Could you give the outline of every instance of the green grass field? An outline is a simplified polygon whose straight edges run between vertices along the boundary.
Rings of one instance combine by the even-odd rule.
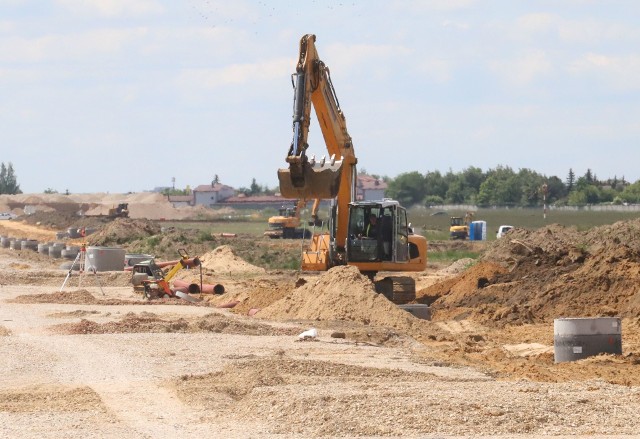
[[[542,209],[480,209],[475,213],[474,220],[482,220],[487,222],[488,240],[494,240],[497,230],[500,225],[506,224],[521,228],[536,229],[551,224],[558,224],[569,227],[574,226],[579,230],[587,230],[593,227],[612,223],[623,220],[630,220],[640,217],[640,212],[609,212],[571,211],[548,210],[545,220]],[[236,215],[223,217],[208,222],[177,222],[167,221],[162,223],[167,226],[197,228],[209,233],[234,233],[261,236],[267,227],[267,219],[276,213],[273,209],[262,210],[240,211]],[[465,211],[449,211],[439,215],[432,215],[439,210],[431,209],[416,209],[408,210],[409,220],[415,228],[416,233],[421,233],[433,240],[449,240],[449,216],[464,216]],[[326,218],[327,213],[320,210],[320,217]]]
[[[482,220],[487,222],[487,240],[495,240],[498,227],[505,224],[516,227],[534,230],[552,224],[558,224],[568,227],[574,226],[580,231],[607,224],[612,224],[617,221],[634,219],[640,217],[640,212],[609,212],[572,211],[548,210],[545,220],[542,209],[480,209],[475,213],[474,220]],[[450,211],[440,215],[431,215],[439,210],[427,209],[411,209],[409,213],[409,218],[417,232],[424,234],[428,239],[437,240],[448,240],[449,221],[451,216],[464,216],[465,211]]]

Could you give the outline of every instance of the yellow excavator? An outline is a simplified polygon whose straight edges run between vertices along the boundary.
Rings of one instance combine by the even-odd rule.
[[[331,79],[329,69],[319,57],[315,46],[316,36],[308,33],[301,38],[296,72],[291,76],[294,88],[293,139],[286,158],[289,167],[278,170],[280,192],[284,197],[302,199],[331,199],[331,210],[327,230],[315,231],[302,255],[302,270],[313,271],[324,271],[339,265],[353,265],[373,280],[378,272],[409,272],[424,271],[427,261],[427,240],[422,236],[414,234],[405,209],[395,200],[385,199],[377,201],[355,201],[357,172],[356,167],[357,161],[352,140],[347,129],[345,116],[340,106]],[[415,283],[410,276],[390,276],[376,282],[376,289],[396,303],[407,303],[415,298]],[[307,154],[307,142],[312,104],[315,110],[329,157],[316,158]],[[365,236],[372,221],[376,221],[376,236]]]
[[[450,218],[450,239],[454,240],[459,239],[464,240],[469,237],[469,229],[470,225],[473,220],[473,212],[466,212],[465,217],[461,217],[455,216]]]
[[[268,218],[268,229],[264,232],[264,236],[274,239],[278,238],[289,239],[310,238],[311,234],[311,229],[302,226],[301,215],[302,210],[306,207],[307,203],[305,200],[297,200],[293,206],[282,206],[279,210],[278,215]],[[312,212],[312,221],[309,225],[317,224],[318,219],[317,214],[320,200],[314,200]]]

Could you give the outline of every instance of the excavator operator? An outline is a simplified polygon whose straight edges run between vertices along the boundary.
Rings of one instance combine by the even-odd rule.
[[[378,230],[377,217],[375,214],[371,214],[369,218],[369,224],[366,226],[364,236],[367,237],[372,238],[376,238],[378,234]]]

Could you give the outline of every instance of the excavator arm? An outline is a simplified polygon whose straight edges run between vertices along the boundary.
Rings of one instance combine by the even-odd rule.
[[[351,137],[348,133],[345,119],[331,81],[329,68],[319,58],[315,45],[316,36],[308,33],[300,39],[299,58],[293,80],[294,84],[293,137],[286,159],[290,167],[278,170],[281,195],[285,197],[309,200],[337,198],[338,217],[336,231],[337,243],[345,243],[348,220],[348,205],[355,197],[356,168],[357,160],[355,156]],[[318,159],[314,156],[307,157],[309,124],[312,104],[315,111],[325,143],[328,155]]]

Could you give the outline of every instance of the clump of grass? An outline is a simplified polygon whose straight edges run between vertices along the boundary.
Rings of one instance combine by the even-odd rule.
[[[453,262],[457,260],[465,258],[478,259],[481,253],[464,250],[446,250],[442,251],[432,252],[427,254],[427,260],[434,262]]]

